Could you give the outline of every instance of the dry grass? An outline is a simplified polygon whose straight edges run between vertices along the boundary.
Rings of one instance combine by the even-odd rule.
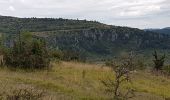
[[[114,76],[110,68],[104,66],[92,64],[88,64],[75,62],[63,62],[60,64],[53,63],[54,67],[50,70],[40,71],[30,72],[26,72],[22,70],[10,71],[11,70],[5,68],[0,70],[0,84],[2,84],[0,88],[1,92],[6,91],[11,89],[11,87],[16,88],[20,87],[24,85],[39,90],[44,90],[46,91],[46,95],[43,99],[62,100],[80,100],[84,99],[89,100],[107,100],[111,98],[112,97],[105,93],[105,87],[102,85],[101,80],[114,77]],[[146,72],[138,72],[134,75],[133,82],[134,80],[133,86],[137,91],[137,96],[133,99],[136,100],[161,100],[165,97],[166,98],[170,97],[170,80],[163,77],[160,77],[154,76]],[[6,87],[5,89],[2,87]]]

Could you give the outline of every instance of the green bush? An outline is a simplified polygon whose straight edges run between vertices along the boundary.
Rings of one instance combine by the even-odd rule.
[[[164,66],[165,58],[165,54],[159,57],[158,53],[156,52],[158,51],[154,51],[153,55],[154,59],[153,61],[154,63],[154,69],[158,70],[162,70],[163,66]]]
[[[136,64],[137,69],[136,67],[136,69],[142,70],[146,69],[144,62],[140,60],[138,60]]]
[[[27,36],[23,35],[21,40],[16,40],[14,43],[14,45],[11,49],[10,47],[7,53],[6,51],[5,57],[6,65],[14,68],[19,67],[19,68],[28,69],[39,69],[48,67],[50,62],[49,57],[48,51],[46,47],[46,45],[44,41],[39,39],[33,39],[33,38],[28,36],[28,34],[25,35]]]
[[[110,67],[114,66],[114,61],[109,59],[110,60],[106,60],[105,63],[106,66],[110,66]]]
[[[164,66],[163,70],[165,70],[163,71],[169,75],[170,75],[170,65],[166,65],[168,66]]]
[[[57,60],[62,60],[62,59],[64,55],[62,51],[60,50],[56,50],[52,49],[54,50],[50,50],[50,58],[55,59],[53,60],[59,59]]]

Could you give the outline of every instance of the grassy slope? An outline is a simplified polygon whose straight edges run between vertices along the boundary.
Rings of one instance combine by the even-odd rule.
[[[45,90],[47,91],[47,96],[44,98],[47,99],[52,98],[52,100],[60,99],[63,100],[101,100],[106,99],[106,100],[110,98],[110,96],[105,93],[105,87],[101,84],[100,80],[103,80],[114,76],[109,68],[98,65],[87,64],[79,63],[67,62],[63,62],[60,64],[54,64],[55,67],[50,71],[25,72],[20,70],[14,71],[10,71],[7,69],[1,69],[0,72],[0,83],[1,85],[0,90],[2,91],[6,91],[11,89],[12,86],[12,88],[33,87],[36,89]],[[170,97],[170,79],[166,79],[168,78],[154,76],[148,73],[144,72],[138,72],[134,75],[133,80],[133,87],[138,91],[137,96],[133,99],[136,100],[163,100],[163,97]],[[83,70],[85,74],[85,78],[81,77],[83,76]]]

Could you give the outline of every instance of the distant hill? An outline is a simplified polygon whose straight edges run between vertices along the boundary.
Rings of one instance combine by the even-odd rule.
[[[155,32],[159,33],[170,34],[170,27],[165,27],[167,28],[159,29],[147,29],[145,30]]]
[[[59,19],[51,18],[21,18],[6,16],[0,16],[0,32],[11,33],[16,33],[16,29],[17,29],[19,25],[19,29],[20,27],[22,31],[39,32],[48,31],[63,30],[80,29],[85,29],[95,27],[103,27],[107,26],[98,22],[82,20],[75,20],[67,19],[57,18]]]
[[[165,27],[167,28],[163,28],[166,29],[170,29],[170,27]]]
[[[22,31],[27,31],[31,32],[37,37],[42,38],[46,40],[49,48],[57,48],[65,50],[72,50],[83,53],[84,54],[90,56],[106,56],[115,55],[119,54],[124,51],[144,51],[152,49],[163,49],[170,50],[170,36],[169,34],[165,34],[154,32],[141,30],[136,28],[123,27],[119,26],[106,25],[95,21],[78,20],[64,19],[60,18],[56,19],[52,18],[20,18],[14,17],[0,16],[0,33],[5,33],[11,35],[11,34],[15,35],[19,29]]]

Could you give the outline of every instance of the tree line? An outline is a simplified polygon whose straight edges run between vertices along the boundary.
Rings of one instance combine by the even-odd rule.
[[[62,60],[69,61],[73,60],[78,61],[85,61],[86,59],[82,57],[80,53],[78,52],[66,50],[53,49],[49,49],[45,40],[40,38],[34,38],[34,36],[29,32],[23,32],[19,34],[18,34],[14,40],[13,39],[12,46],[10,47],[6,47],[4,44],[5,39],[4,36],[1,36],[0,41],[1,42],[0,51],[1,55],[3,55],[3,61],[1,60],[3,65],[6,66],[14,68],[33,69],[39,69],[48,68],[52,60]]]

